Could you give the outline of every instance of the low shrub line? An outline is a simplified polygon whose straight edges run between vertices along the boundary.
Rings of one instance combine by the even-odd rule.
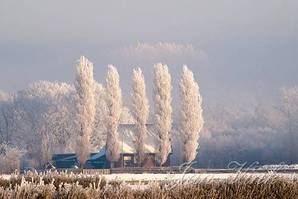
[[[8,180],[0,179],[0,198],[53,198],[95,198],[125,198],[129,199],[134,198],[165,198],[183,199],[200,198],[216,198],[220,199],[233,198],[298,198],[298,182],[297,178],[288,178],[273,174],[268,174],[261,177],[254,177],[241,174],[224,180],[200,179],[175,180],[155,181],[144,183],[140,182],[139,184],[135,183],[131,184],[119,181],[106,181],[103,176],[97,175],[71,174],[63,173],[28,173],[22,176],[20,175],[13,176]]]

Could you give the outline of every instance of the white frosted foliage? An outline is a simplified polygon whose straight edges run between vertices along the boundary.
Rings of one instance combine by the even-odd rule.
[[[189,162],[194,160],[197,154],[199,135],[204,123],[202,112],[203,112],[202,107],[202,98],[199,92],[199,87],[193,76],[193,74],[184,64],[179,86],[180,86],[181,109],[180,122],[180,128],[183,144],[183,154],[184,154],[183,158],[185,162]]]
[[[76,148],[76,150],[79,162],[82,164],[88,159],[90,152],[90,140],[91,134],[93,130],[93,124],[95,116],[96,109],[95,108],[96,101],[95,100],[95,93],[93,74],[93,64],[87,59],[83,56],[81,56],[76,68],[76,74],[75,85],[77,96],[77,100],[76,105],[78,125],[79,130],[78,141],[78,145]]]
[[[106,128],[107,132],[106,147],[106,151],[107,159],[112,162],[118,161],[118,160],[120,156],[118,137],[118,126],[122,110],[122,98],[121,89],[119,83],[119,75],[117,70],[114,66],[110,65],[108,67],[108,71],[106,79],[106,101],[107,109]]]
[[[144,157],[144,141],[146,138],[146,131],[147,133],[146,125],[149,114],[149,106],[147,97],[146,93],[146,89],[144,77],[141,69],[139,68],[133,70],[132,83],[132,114],[134,118],[136,126],[135,139],[135,146],[137,153],[138,162],[140,165]]]
[[[171,83],[171,77],[168,70],[168,67],[159,63],[154,66],[154,94],[155,116],[155,124],[157,133],[159,137],[159,159],[161,165],[165,163],[171,150],[171,138],[170,134],[172,123],[172,109],[171,104],[172,100],[171,93],[172,88]]]

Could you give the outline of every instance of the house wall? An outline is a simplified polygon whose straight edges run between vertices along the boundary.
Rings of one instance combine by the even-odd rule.
[[[136,154],[126,153],[122,154],[121,153],[119,161],[116,162],[114,166],[115,168],[130,167],[137,167]],[[156,160],[156,158],[157,158],[155,153],[146,153],[145,156],[144,160],[142,164],[142,167],[149,168],[160,166]],[[163,166],[170,166],[170,155],[167,160],[164,164]]]
[[[156,154],[146,154],[145,158],[143,162],[142,167],[149,168],[154,167],[156,166],[155,155]]]
[[[54,154],[52,158],[52,161],[54,165],[57,169],[60,168],[73,168],[77,165],[78,165],[77,159],[75,154]],[[114,163],[114,164],[113,168],[134,167],[138,167],[136,159],[136,154],[132,153],[122,153],[124,154],[120,154],[120,157],[118,161]],[[101,169],[110,168],[110,162],[107,160],[105,155],[104,155],[94,159],[90,159],[85,163],[84,168],[95,169]],[[160,166],[157,161],[157,157],[155,153],[146,153],[145,156],[144,160],[141,166],[142,167],[147,168],[151,168]],[[170,166],[170,155],[167,160],[163,166],[167,167]],[[94,155],[96,154],[90,154],[90,156]]]
[[[135,154],[127,153],[122,153],[124,154],[120,154],[120,158],[119,159],[115,164],[114,166],[117,167],[135,167]]]

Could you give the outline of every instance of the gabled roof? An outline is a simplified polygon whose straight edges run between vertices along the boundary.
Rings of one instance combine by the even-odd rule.
[[[119,144],[120,148],[120,153],[136,153],[134,142],[134,136],[136,132],[136,125],[134,124],[120,124],[118,127]],[[145,153],[155,153],[157,152],[158,142],[158,138],[155,133],[153,124],[147,124],[147,132],[145,140],[145,144],[144,149],[145,147]]]
[[[103,148],[101,148],[99,152],[93,155],[90,155],[92,156],[88,159],[90,160],[94,160],[99,158],[106,154],[106,150],[104,146]]]

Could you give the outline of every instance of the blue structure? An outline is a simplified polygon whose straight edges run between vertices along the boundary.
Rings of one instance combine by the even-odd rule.
[[[52,162],[54,166],[58,169],[62,169],[77,168],[79,167],[79,163],[78,161],[75,153],[71,153],[67,154],[54,154],[52,158]],[[105,151],[105,149],[103,149],[98,152],[100,153],[91,153],[89,158],[84,165],[84,168],[89,169],[105,169],[110,167],[110,164],[108,160],[107,162]]]
[[[148,168],[159,166],[159,163],[157,158],[158,148],[156,147],[158,142],[158,137],[154,131],[154,124],[146,124],[147,130],[147,134],[144,147],[144,159],[141,165],[137,164],[137,152],[134,146],[134,136],[137,129],[135,124],[120,124],[118,128],[119,138],[119,144],[120,148],[119,152],[120,157],[118,161],[114,162],[114,167],[135,167],[142,166]],[[91,153],[89,158],[83,166],[84,168],[93,169],[103,169],[110,168],[110,162],[106,158],[106,150],[104,146],[98,153]],[[79,168],[79,163],[75,153],[70,154],[57,154],[53,155],[52,160],[52,164],[58,169],[64,169]],[[162,166],[170,166],[170,156],[172,153],[169,156],[167,161]]]

